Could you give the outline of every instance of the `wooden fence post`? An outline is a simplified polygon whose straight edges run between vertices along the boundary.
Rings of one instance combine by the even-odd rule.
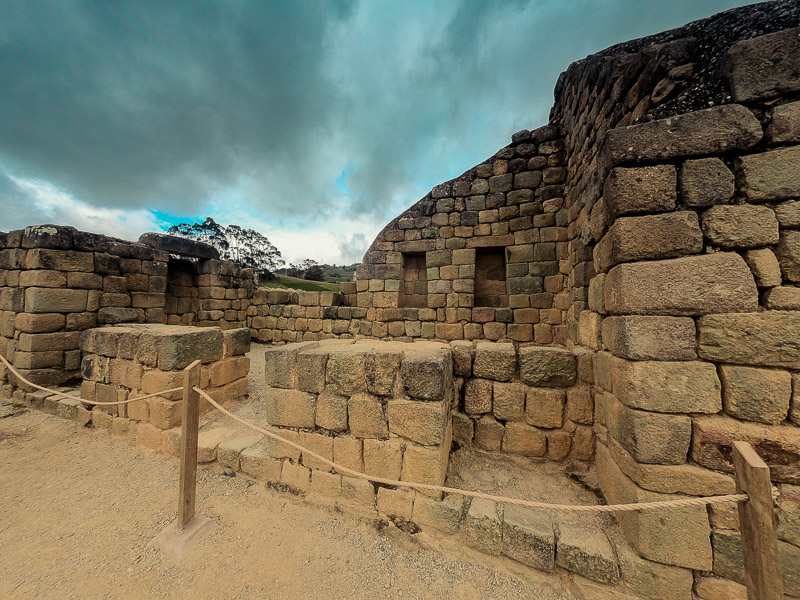
[[[199,385],[201,362],[197,359],[184,369],[183,384],[182,427],[180,461],[179,502],[177,524],[180,532],[195,515],[198,434],[199,424],[199,395],[192,388]]]
[[[733,460],[737,493],[747,493],[750,501],[738,502],[738,510],[744,557],[746,586],[748,591],[748,600],[783,600],[783,587],[775,525],[773,518],[773,502],[769,468],[748,442],[733,442]]]

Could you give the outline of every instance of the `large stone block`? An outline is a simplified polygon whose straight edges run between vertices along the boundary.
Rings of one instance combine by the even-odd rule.
[[[780,285],[782,280],[781,270],[777,259],[773,251],[768,248],[761,248],[759,249],[749,250],[744,254],[744,258],[751,270],[755,279],[757,286],[762,287],[771,287]]]
[[[366,355],[366,372],[367,390],[371,393],[384,396],[391,396],[393,393],[396,379],[399,372],[402,358],[402,351],[393,349],[389,350],[376,349]]]
[[[502,451],[508,453],[513,454],[540,457],[545,455],[547,438],[543,432],[524,423],[510,422],[506,424],[502,442]]]
[[[797,101],[775,107],[772,112],[772,119],[767,129],[766,134],[767,140],[773,143],[790,142],[795,142],[800,141],[800,101]]]
[[[343,349],[330,352],[328,359],[326,373],[326,381],[333,391],[341,395],[348,396],[364,391],[366,387],[366,348],[355,346],[349,346]]]
[[[300,431],[300,444],[305,448],[329,461],[333,461],[333,438],[329,436],[314,432]],[[328,464],[304,450],[302,453],[302,464],[308,468],[331,472],[332,468]]]
[[[694,581],[691,570],[673,566],[665,565],[643,559],[638,556],[624,542],[618,541],[615,546],[622,578],[629,587],[642,596],[651,600],[689,600],[692,596],[692,590]],[[727,598],[724,600],[737,600],[734,598]]]
[[[300,390],[311,393],[318,393],[322,392],[325,386],[326,372],[326,367],[328,359],[328,354],[326,349],[322,348],[302,350],[296,354],[294,366],[297,386]]]
[[[363,453],[365,470],[364,472],[369,475],[396,480],[400,480],[402,469],[402,459],[404,446],[402,440],[396,438],[387,440],[365,439],[363,445]]]
[[[264,394],[266,399],[267,419],[271,425],[290,427],[314,428],[315,424],[316,396],[296,390],[287,390],[279,388],[266,388]]]
[[[775,249],[775,253],[780,265],[782,273],[785,279],[792,282],[800,282],[800,231],[785,231],[781,233],[779,244]]]
[[[555,566],[556,541],[552,519],[548,513],[514,505],[507,505],[504,510],[502,537],[502,554],[536,569],[547,572],[552,572]]]
[[[612,170],[605,182],[603,195],[606,209],[611,220],[621,215],[633,213],[669,211],[675,209],[676,197],[676,170],[671,164],[645,167],[631,168],[617,168]]]
[[[800,91],[800,59],[800,28],[793,28],[740,41],[732,46],[724,59],[723,72],[729,83],[734,101],[741,102],[770,98],[789,92]]]
[[[360,393],[351,397],[348,402],[348,419],[351,433],[360,438],[382,438],[388,436],[388,425],[383,405],[378,398],[366,393]]]
[[[53,313],[57,312],[66,313],[82,312],[86,311],[89,291],[76,289],[60,289],[31,287],[25,290],[25,311],[29,313]]]
[[[316,412],[316,426],[332,431],[343,431],[347,429],[348,425],[347,398],[334,393],[329,390],[326,390],[317,397]]]
[[[423,445],[437,445],[443,443],[444,439],[447,410],[446,402],[424,402],[400,399],[401,400],[390,400],[387,405],[388,428],[390,432]]]
[[[725,411],[732,416],[745,420],[771,424],[777,424],[786,419],[792,394],[792,377],[788,371],[729,365],[720,365],[720,374],[724,390],[723,397]]]
[[[464,388],[464,409],[467,414],[480,414],[487,413],[492,411],[492,390],[493,384],[490,380],[469,378],[466,382]]]
[[[610,130],[605,137],[602,151],[610,164],[615,165],[623,162],[659,160],[689,156],[719,154],[748,148],[758,143],[763,135],[761,124],[751,111],[741,105],[729,104],[617,129]]]
[[[715,365],[707,362],[629,361],[615,357],[612,363],[612,382],[614,393],[618,399],[629,407],[656,412],[671,413],[717,413],[722,409],[721,388]]]
[[[680,188],[682,202],[691,207],[705,207],[717,204],[725,204],[731,199],[735,191],[735,179],[733,174],[727,167],[723,161],[716,157],[684,161],[680,175]]]
[[[745,441],[753,445],[756,451],[770,468],[770,474],[773,481],[800,484],[800,428],[789,425],[765,425],[740,421],[720,416],[694,418],[691,456],[697,463],[708,468],[728,472],[733,472],[731,458],[733,441]]]
[[[401,480],[439,486],[443,485],[447,469],[449,450],[449,444],[433,447],[425,447],[414,444],[407,444],[403,453],[403,462]],[[419,492],[431,496],[440,497],[440,492],[421,491]]]
[[[617,265],[608,273],[604,288],[606,309],[613,314],[694,315],[722,312],[755,311],[758,305],[758,293],[752,274],[743,259],[737,253],[719,253],[675,259]]]
[[[442,346],[441,349],[413,349],[404,352],[401,370],[406,393],[411,397],[426,400],[444,400],[450,387],[452,379],[452,359],[448,346]]]
[[[784,286],[780,286],[769,289],[764,295],[763,302],[766,308],[774,310],[800,310],[800,287]]]
[[[577,361],[574,355],[567,350],[553,347],[526,347],[519,350],[520,379],[527,385],[549,387],[569,387],[575,382],[577,375]]]
[[[158,369],[167,371],[184,369],[195,360],[199,360],[204,363],[221,360],[223,352],[223,333],[221,329],[214,327],[203,328],[193,327],[160,327],[147,330],[139,339],[141,344],[148,343],[144,338],[154,335],[156,348],[158,355]]]
[[[514,374],[516,369],[516,352],[513,344],[503,343],[479,342],[476,346],[473,367],[473,374],[477,377],[499,381],[510,381]]]
[[[702,216],[703,232],[712,244],[727,249],[739,249],[756,248],[777,244],[779,237],[779,228],[777,219],[772,209],[762,206],[744,204],[738,205],[714,206],[704,212]]]
[[[475,428],[475,442],[478,447],[484,450],[495,452],[500,451],[504,435],[505,428],[502,423],[497,422],[491,415],[487,414],[477,420]]]
[[[314,347],[309,344],[289,344],[287,345],[268,348],[265,352],[265,372],[266,384],[269,386],[283,388],[291,388],[295,386],[296,379],[295,362],[297,352],[305,348]]]
[[[703,248],[703,237],[696,212],[691,211],[681,211],[658,215],[624,217],[617,219],[596,247],[594,253],[595,266],[598,271],[604,272],[618,263],[646,260],[669,258],[700,253]]]
[[[648,511],[619,513],[618,518],[628,541],[639,554],[646,559],[665,564],[707,571],[712,568],[712,550],[710,542],[710,528],[705,507],[694,507],[660,511]],[[632,503],[674,499],[675,496],[654,493],[641,489],[618,468],[602,444],[597,445],[597,467],[602,489],[609,503]]]
[[[334,438],[334,445],[333,449],[334,455],[334,462],[342,466],[358,472],[363,472],[364,468],[363,461],[363,443],[360,439],[347,435],[339,435]]]
[[[559,520],[559,534],[556,557],[556,564],[563,568],[587,578],[604,583],[616,583],[619,578],[619,569],[614,552],[607,538],[602,532],[595,529],[597,522],[584,520],[573,516]]]
[[[495,382],[493,386],[493,393],[492,410],[496,418],[505,421],[522,421],[524,417],[525,400],[526,390],[524,385],[519,383],[509,383]]]
[[[687,317],[645,316],[619,316],[604,318],[602,325],[602,337],[604,346],[616,356],[633,360],[691,360],[696,358],[696,330],[694,320]]]
[[[800,337],[800,312],[792,311],[767,311],[759,313],[735,313],[703,316],[698,321],[698,354],[703,358],[714,361],[738,364],[781,367],[800,369],[800,345],[797,341]]]
[[[800,194],[800,172],[796,167],[800,160],[800,146],[792,146],[741,157],[736,160],[742,180],[740,190],[750,202],[772,201],[797,198]]]
[[[527,393],[525,413],[525,418],[526,422],[537,427],[552,429],[561,427],[563,423],[563,416],[566,394],[565,390],[548,388],[530,388]]]
[[[478,498],[474,498],[471,502],[463,527],[465,540],[468,545],[482,552],[492,555],[500,555],[502,550],[502,519],[497,504],[491,501]]]
[[[444,533],[452,535],[458,532],[463,518],[464,497],[453,493],[442,501],[420,495],[416,496],[414,503],[412,520],[423,527],[432,527]]]

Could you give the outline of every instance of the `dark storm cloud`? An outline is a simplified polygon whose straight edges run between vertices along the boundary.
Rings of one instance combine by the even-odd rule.
[[[205,205],[225,204],[227,196],[242,198],[242,209],[269,219],[320,219],[337,212],[383,219],[412,202],[431,185],[456,175],[506,143],[513,130],[545,123],[557,75],[572,61],[614,43],[676,26],[741,3],[723,0],[656,2],[621,0],[519,2],[225,2],[6,2],[0,25],[0,167],[18,177],[44,180],[93,205],[133,209],[147,207],[177,214],[199,214]],[[344,169],[352,198],[337,196],[335,181]]]

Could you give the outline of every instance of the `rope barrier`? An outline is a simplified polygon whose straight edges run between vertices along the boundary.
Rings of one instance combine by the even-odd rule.
[[[86,404],[101,406],[120,405],[147,399],[152,397],[161,396],[183,390],[183,386],[147,395],[114,402],[104,402],[88,400],[81,397],[47,388],[34,383],[22,376],[15,368],[4,356],[0,355],[0,359],[14,376],[27,385],[39,390],[52,393],[52,394],[79,401]]]
[[[479,492],[435,485],[388,479],[369,475],[346,467],[273,432],[253,424],[235,415],[221,406],[203,390],[195,386],[193,390],[202,396],[216,409],[230,418],[251,429],[289,446],[331,467],[341,474],[382,484],[419,490],[459,494],[463,496],[488,500],[500,503],[517,505],[529,508],[567,512],[605,513],[692,507],[731,502],[746,502],[750,497],[746,494],[734,494],[629,504],[607,505],[574,505],[556,504],[498,496]]]

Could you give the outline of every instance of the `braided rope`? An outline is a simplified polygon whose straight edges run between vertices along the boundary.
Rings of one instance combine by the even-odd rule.
[[[77,400],[86,404],[101,406],[120,405],[146,399],[157,396],[161,396],[183,390],[183,386],[147,395],[114,402],[104,402],[88,400],[81,397],[47,388],[34,383],[22,376],[15,368],[4,356],[0,355],[0,361],[2,361],[12,374],[28,386],[66,398]]]
[[[291,447],[331,467],[341,474],[382,484],[419,490],[459,494],[463,496],[489,500],[500,503],[511,504],[536,509],[572,512],[605,513],[692,507],[731,502],[743,502],[749,499],[747,494],[736,494],[689,498],[641,503],[610,505],[570,505],[539,502],[493,495],[480,492],[427,484],[395,480],[373,476],[348,468],[273,432],[253,424],[235,415],[221,406],[204,391],[197,387],[192,389],[203,397],[217,410],[243,425]]]

